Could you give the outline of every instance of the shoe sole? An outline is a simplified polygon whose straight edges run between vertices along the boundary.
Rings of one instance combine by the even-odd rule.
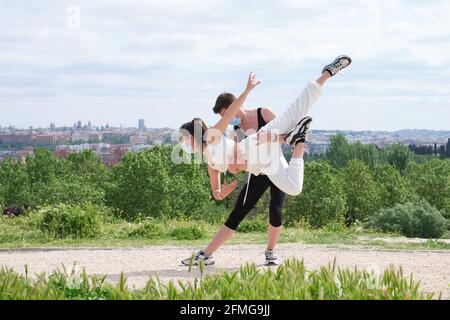
[[[312,118],[308,116],[308,117],[303,118],[296,127],[290,134],[289,137],[286,137],[286,143],[293,145],[298,138],[299,138],[298,135],[304,131],[307,126],[311,123],[313,119]],[[288,140],[289,138],[289,142]]]
[[[294,137],[302,130],[305,125],[306,122],[307,124],[309,119],[309,122],[312,121],[312,118],[308,116],[307,116],[303,118],[302,118],[293,130],[287,134],[285,140],[287,144],[291,144]]]
[[[329,70],[326,70],[333,65],[339,62],[339,60],[344,59],[348,60],[350,62],[347,65],[340,70],[337,72],[339,72],[346,68],[352,63],[352,59],[348,56],[346,55],[343,55],[339,56],[331,63],[323,68],[322,73]],[[336,72],[335,76],[337,74]],[[330,75],[333,76],[335,75]]]
[[[181,264],[184,266],[199,266],[199,262],[197,262],[193,261],[191,265],[190,261],[189,263],[185,263],[184,261],[181,261]],[[215,261],[211,261],[213,262],[211,262],[206,263],[205,261],[205,266],[215,265]]]
[[[266,261],[265,266],[278,266],[280,264],[278,260],[276,261]]]

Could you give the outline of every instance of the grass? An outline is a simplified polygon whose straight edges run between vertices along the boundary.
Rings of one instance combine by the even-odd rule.
[[[212,238],[222,225],[222,220],[216,217],[214,221],[208,222],[196,219],[191,221],[187,219],[147,219],[136,222],[128,222],[120,219],[116,219],[103,223],[97,235],[92,237],[57,237],[52,233],[39,229],[36,216],[27,215],[18,218],[0,217],[0,249],[35,248],[64,247],[139,247],[153,245],[185,245],[203,247],[208,240]],[[385,238],[399,235],[376,232],[355,227],[349,228],[331,225],[325,228],[317,229],[312,229],[302,223],[284,228],[279,243],[301,243],[315,245],[325,245],[333,247],[346,246],[359,246],[386,249],[416,250],[420,249],[433,250],[450,250],[450,244],[442,241],[430,240],[422,243],[400,242],[390,242]],[[229,244],[264,244],[267,240],[267,221],[259,218],[244,220],[243,227],[231,240]]]
[[[381,300],[408,299],[417,300],[440,298],[431,293],[424,293],[419,284],[412,276],[408,278],[404,276],[402,269],[388,268],[381,274],[353,269],[342,269],[337,267],[335,263],[322,267],[318,270],[310,271],[305,268],[303,261],[290,259],[276,269],[259,270],[254,264],[242,265],[239,271],[205,275],[192,281],[170,281],[163,283],[157,278],[150,278],[143,289],[128,288],[126,277],[122,274],[117,284],[113,285],[107,282],[105,277],[89,275],[84,271],[78,272],[74,269],[69,272],[64,268],[53,271],[48,275],[43,273],[35,277],[29,277],[27,270],[23,276],[10,269],[0,268],[0,299],[17,300],[27,299],[62,300],[78,299],[93,300],[101,299],[116,300],[136,299],[191,300],[213,299],[222,300],[248,299],[255,300],[265,299],[304,300]]]

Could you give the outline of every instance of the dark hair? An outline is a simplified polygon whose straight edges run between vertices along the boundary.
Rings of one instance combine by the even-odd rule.
[[[231,93],[224,92],[217,97],[215,105],[213,108],[213,112],[216,114],[217,114],[223,109],[227,109],[236,99],[236,97]]]
[[[194,118],[193,120],[184,124],[180,127],[180,137],[185,134],[186,134],[186,132],[193,136],[197,144],[198,145],[202,145],[204,141],[204,137],[206,132],[208,128],[201,118]],[[199,134],[201,131],[201,135]]]

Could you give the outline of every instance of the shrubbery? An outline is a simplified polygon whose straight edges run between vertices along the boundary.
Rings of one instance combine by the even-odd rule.
[[[190,216],[192,212],[205,210],[211,203],[211,198],[208,186],[208,179],[204,168],[194,164],[186,164],[174,165],[170,158],[171,148],[158,146],[151,149],[137,153],[130,153],[117,165],[113,169],[113,184],[108,193],[108,203],[112,206],[120,208],[127,217],[146,216]]]
[[[169,232],[169,236],[177,240],[195,240],[204,238],[206,235],[206,230],[204,225],[198,224],[194,222],[190,221],[191,222],[182,222],[177,225],[172,227],[171,231]]]
[[[302,219],[314,227],[322,227],[333,221],[343,221],[345,212],[345,196],[341,179],[335,170],[328,164],[324,162],[307,162],[305,166],[305,173],[303,190],[300,196],[289,198],[286,205],[286,210],[288,223]]]
[[[413,197],[414,193],[412,189],[411,185],[408,179],[401,175],[400,172],[390,165],[381,165],[376,167],[375,166],[373,173],[375,182],[378,187],[378,191],[379,195],[378,202],[379,207],[384,208],[388,208],[393,206],[398,203],[404,203],[408,201]]]
[[[417,203],[398,204],[391,208],[380,210],[371,217],[366,226],[386,232],[398,232],[408,237],[434,238],[438,238],[442,236],[446,229],[446,220],[438,210],[430,205],[424,200],[422,200]]]
[[[248,218],[243,220],[240,224],[238,228],[238,231],[243,233],[256,232],[263,232],[267,231],[268,227],[268,223],[267,219],[257,218]]]
[[[438,159],[434,159],[422,164],[413,164],[408,167],[406,171],[406,175],[410,182],[416,194],[427,201],[441,211],[447,219],[450,219],[450,162]]]
[[[111,218],[111,214],[108,208],[91,204],[79,205],[74,205],[61,204],[53,206],[46,206],[38,210],[36,216],[36,224],[41,231],[50,236],[56,238],[93,238],[100,235],[102,226],[105,221]]]
[[[157,237],[164,227],[161,216],[176,220],[203,221],[216,224],[222,223],[234,205],[239,191],[238,187],[226,201],[227,206],[212,201],[206,168],[204,164],[173,164],[171,160],[172,147],[166,146],[157,146],[152,149],[136,153],[130,153],[110,171],[92,151],[71,154],[65,159],[56,158],[49,150],[38,149],[23,162],[5,161],[0,162],[0,208],[25,205],[46,213],[46,227],[40,225],[46,233],[55,237],[91,237],[98,234],[98,221],[89,215],[85,203],[91,203],[96,209],[91,212],[101,211],[105,206],[118,209],[113,214],[134,223],[123,229],[123,237]],[[287,198],[283,219],[285,225],[294,225],[301,220],[314,227],[321,227],[335,223],[341,226],[343,222],[350,224],[380,216],[381,209],[388,209],[417,199],[424,199],[450,221],[450,161],[435,159],[422,163],[414,163],[409,149],[401,145],[393,145],[380,149],[375,146],[349,143],[341,134],[331,139],[331,147],[324,156],[326,161],[306,161],[303,191],[300,196]],[[241,232],[266,231],[270,195],[267,191],[257,206],[249,216],[257,219],[245,219],[239,228]],[[192,225],[179,225],[164,229],[164,234],[172,233],[172,237],[181,238],[184,234],[193,239],[200,237],[199,229]],[[416,225],[413,215],[405,215],[403,219],[414,219],[409,224]],[[242,186],[245,182],[245,174],[237,177]],[[91,231],[82,228],[87,225],[92,225]],[[159,224],[154,220],[144,218],[158,217]],[[61,222],[61,229],[56,228]],[[55,212],[63,212],[60,216]]]
[[[128,233],[129,236],[134,237],[140,237],[149,239],[158,238],[162,237],[166,232],[165,228],[161,222],[156,220],[156,219],[151,218],[145,220],[138,223],[136,227]]]
[[[372,214],[376,211],[379,203],[379,190],[377,185],[373,179],[369,169],[361,160],[349,160],[347,167],[342,170],[343,180],[344,181],[343,186],[346,197],[346,209],[347,207],[346,220],[347,224],[353,223],[356,221],[364,221]]]

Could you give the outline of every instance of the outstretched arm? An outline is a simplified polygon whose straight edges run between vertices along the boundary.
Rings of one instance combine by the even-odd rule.
[[[231,104],[229,108],[226,111],[224,115],[219,121],[213,128],[218,129],[223,135],[225,132],[227,127],[231,121],[236,115],[239,111],[246,99],[248,95],[260,82],[256,78],[256,76],[250,72],[248,80],[247,85],[243,93],[239,96],[237,100]]]
[[[226,198],[237,186],[238,185],[237,180],[233,180],[230,184],[224,183],[221,186],[220,172],[216,170],[209,166],[208,167],[208,174],[209,174],[212,193],[215,200],[220,201]]]

